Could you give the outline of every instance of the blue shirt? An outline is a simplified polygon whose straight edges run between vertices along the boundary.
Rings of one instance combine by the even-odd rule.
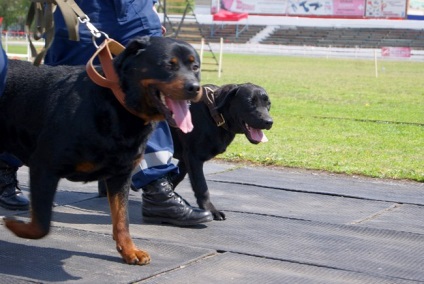
[[[5,86],[6,77],[7,69],[7,56],[3,49],[3,48],[0,40],[0,95],[2,94]]]
[[[75,1],[89,18],[91,23],[100,31],[106,33],[111,38],[125,45],[133,38],[137,36],[162,36],[162,26],[159,18],[153,7],[156,0],[77,0]],[[52,65],[82,65],[86,63],[95,51],[95,47],[92,41],[92,35],[84,23],[79,25],[80,41],[77,42],[68,40],[68,29],[58,8],[55,14],[55,38],[50,49],[45,58],[45,64]],[[98,43],[99,44],[104,40],[103,36]]]

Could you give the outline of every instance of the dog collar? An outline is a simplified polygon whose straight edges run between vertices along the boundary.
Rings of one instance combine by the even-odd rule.
[[[209,111],[216,124],[218,127],[222,127],[227,130],[228,130],[225,119],[224,118],[222,114],[217,111],[215,101],[214,90],[208,87],[203,87],[203,93],[204,91],[203,99],[209,109]]]
[[[96,51],[87,63],[86,68],[87,73],[91,80],[98,85],[104,87],[111,89],[115,97],[126,110],[134,115],[143,119],[146,119],[141,114],[132,109],[127,107],[125,103],[125,94],[121,89],[118,75],[117,75],[113,65],[113,57],[112,55],[116,56],[125,50],[125,47],[116,41],[112,39],[106,38],[104,42],[100,45]],[[93,62],[96,57],[98,57],[105,76],[102,76],[95,68]]]

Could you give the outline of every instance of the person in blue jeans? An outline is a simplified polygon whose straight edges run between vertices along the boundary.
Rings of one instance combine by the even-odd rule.
[[[173,143],[168,124],[162,120],[148,140],[143,162],[134,171],[132,179],[132,188],[143,190],[142,214],[145,220],[170,223],[181,226],[188,225],[193,225],[213,220],[212,214],[208,211],[192,207],[173,191],[170,181],[170,176],[178,172],[178,168],[171,162],[173,151]],[[99,30],[105,33],[111,38],[125,45],[133,38],[137,36],[162,36],[163,28],[155,8],[156,0],[93,0],[87,1],[77,0],[75,1],[89,18],[91,23]],[[68,40],[68,32],[64,20],[58,8],[55,14],[55,38],[43,62],[48,65],[84,65],[91,57],[96,49],[92,39],[92,35],[85,25],[80,25],[80,41],[76,42]],[[99,195],[104,195],[103,183],[99,180]]]
[[[17,169],[23,164],[16,158],[14,156],[2,153],[0,156],[0,206],[8,209],[17,210],[29,210],[29,201],[22,192],[18,185],[16,174]],[[0,39],[0,96],[2,95],[4,88],[6,79],[7,69],[7,57],[5,53],[1,44],[1,37]]]

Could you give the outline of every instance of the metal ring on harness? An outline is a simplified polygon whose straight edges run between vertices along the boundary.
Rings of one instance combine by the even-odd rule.
[[[102,35],[106,38],[104,39],[109,39],[109,38],[108,34],[107,34],[103,32],[98,32],[100,33],[99,37],[97,37],[93,35],[92,39],[93,43],[97,50],[99,47],[99,46],[96,41],[96,38],[100,38]]]
[[[98,39],[102,37],[102,34],[106,39],[110,39],[109,38],[108,34],[104,33],[105,32],[100,31],[90,22],[90,18],[86,15],[85,15],[81,17],[77,17],[80,23],[85,24],[87,28],[90,32],[92,35],[92,39],[93,43],[98,50],[99,46],[96,41],[96,39]]]

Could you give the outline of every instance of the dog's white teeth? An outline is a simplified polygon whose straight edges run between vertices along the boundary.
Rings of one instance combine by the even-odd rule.
[[[165,105],[166,105],[166,103],[165,96],[162,94],[160,94],[160,98],[162,103]]]

